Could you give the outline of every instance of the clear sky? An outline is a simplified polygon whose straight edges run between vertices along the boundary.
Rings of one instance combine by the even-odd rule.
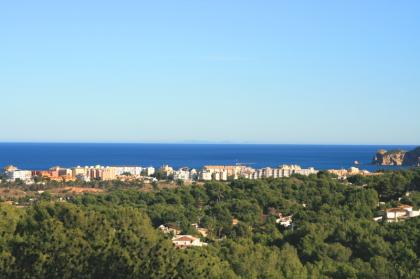
[[[420,1],[416,0],[291,1],[227,1],[126,1],[84,0],[60,1],[0,1],[0,115],[2,122],[0,141],[157,142],[202,142],[356,144],[420,144]]]

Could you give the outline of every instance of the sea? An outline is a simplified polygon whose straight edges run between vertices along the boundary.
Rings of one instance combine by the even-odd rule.
[[[100,165],[107,166],[133,165],[140,166],[150,166],[159,167],[165,164],[178,168],[182,167],[201,168],[205,165],[230,165],[241,164],[256,168],[269,167],[274,167],[284,164],[295,164],[305,167],[313,167],[319,170],[348,168],[354,166],[372,171],[380,169],[395,168],[371,165],[371,161],[378,149],[392,150],[396,149],[411,150],[416,146],[404,145],[307,145],[273,144],[138,144],[94,143],[0,143],[0,167],[8,165],[14,165],[21,169],[38,170],[48,169],[53,166],[67,167]],[[355,161],[359,161],[360,165],[354,165]]]

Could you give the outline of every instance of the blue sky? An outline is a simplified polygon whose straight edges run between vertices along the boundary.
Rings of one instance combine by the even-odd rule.
[[[130,1],[1,1],[0,7],[0,115],[2,122],[0,141],[131,142],[209,142],[349,144],[420,144],[420,1]]]

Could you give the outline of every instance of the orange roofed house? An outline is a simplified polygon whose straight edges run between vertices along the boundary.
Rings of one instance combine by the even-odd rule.
[[[72,171],[70,169],[62,168],[58,167],[53,167],[48,170],[44,170],[32,171],[32,175],[34,176],[38,176],[42,177],[47,178],[54,181],[73,181],[74,179],[72,175]]]

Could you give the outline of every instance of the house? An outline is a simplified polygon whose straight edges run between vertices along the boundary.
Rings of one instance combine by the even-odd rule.
[[[181,233],[181,230],[178,228],[172,225],[161,225],[157,228],[159,228],[159,230],[165,234],[171,234],[175,236]]]
[[[288,216],[283,216],[280,214],[279,218],[276,219],[276,223],[281,225],[282,226],[286,228],[292,225],[293,220],[292,219],[293,216],[292,215]]]
[[[389,219],[395,220],[399,218],[405,217],[407,215],[407,211],[403,209],[399,208],[391,208],[386,210],[386,218]]]
[[[418,210],[413,210],[413,207],[409,205],[401,205],[395,208],[390,208],[385,210],[385,216],[387,220],[387,222],[396,222],[415,217],[420,216],[420,211]]]
[[[208,244],[200,241],[200,239],[190,235],[177,235],[172,239],[172,243],[174,244],[176,248],[181,249],[183,249],[193,247],[198,247],[207,246]]]
[[[270,207],[269,209],[268,207],[268,214],[272,216],[276,217],[276,223],[281,225],[286,228],[292,225],[292,219],[293,215],[287,216],[283,216],[283,214],[281,212],[274,208]]]

